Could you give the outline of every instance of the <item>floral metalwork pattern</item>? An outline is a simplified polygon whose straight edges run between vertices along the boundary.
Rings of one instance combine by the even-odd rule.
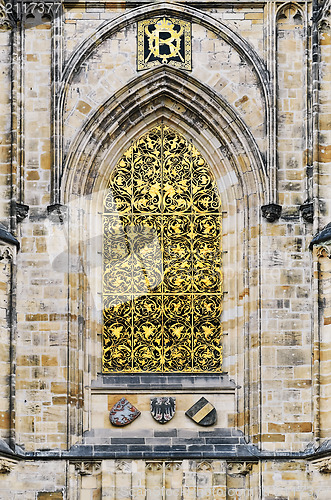
[[[221,338],[222,284],[221,253],[221,212],[220,199],[215,180],[206,162],[198,150],[179,133],[165,125],[160,124],[133,143],[120,159],[112,173],[104,203],[103,224],[103,301],[104,305],[103,372],[212,372],[221,370],[222,356]]]

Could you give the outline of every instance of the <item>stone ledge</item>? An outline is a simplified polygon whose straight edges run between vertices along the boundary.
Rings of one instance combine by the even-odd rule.
[[[144,374],[119,374],[105,375],[99,374],[97,380],[92,381],[91,388],[93,392],[119,390],[166,390],[167,392],[175,390],[209,390],[228,391],[233,392],[237,387],[234,381],[229,378],[228,374],[224,373],[220,374],[169,374],[159,375],[142,373]]]

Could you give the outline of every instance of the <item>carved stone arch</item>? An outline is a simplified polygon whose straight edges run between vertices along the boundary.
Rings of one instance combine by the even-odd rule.
[[[60,172],[63,161],[62,132],[62,120],[65,101],[72,77],[92,51],[104,40],[125,27],[128,23],[131,24],[150,15],[168,15],[177,16],[197,23],[214,32],[235,49],[242,58],[246,60],[253,69],[261,86],[264,103],[264,111],[267,143],[266,162],[269,173],[268,188],[268,201],[272,202],[277,199],[276,190],[275,156],[272,152],[272,136],[271,132],[273,122],[272,93],[272,87],[270,83],[269,74],[263,61],[250,45],[229,27],[214,19],[205,13],[203,15],[195,9],[187,6],[183,7],[179,10],[174,4],[160,3],[155,5],[146,7],[140,7],[107,22],[99,27],[92,36],[82,42],[73,53],[64,68],[63,75],[59,84],[59,90],[55,105],[56,109],[54,127],[55,131],[53,185],[53,198],[54,202],[60,203]]]
[[[299,4],[294,2],[290,2],[280,6],[277,11],[276,15],[277,23],[280,24],[286,24],[304,25],[304,14],[302,9]]]
[[[159,67],[146,73],[123,88],[97,109],[93,116],[84,125],[72,144],[68,154],[62,175],[62,193],[73,193],[77,195],[88,195],[95,189],[102,169],[108,155],[115,155],[113,148],[118,149],[118,143],[123,148],[130,144],[131,137],[143,131],[152,126],[152,122],[163,117],[183,128],[199,143],[212,144],[209,153],[205,152],[207,156],[215,158],[210,162],[218,165],[220,169],[223,164],[224,173],[236,172],[241,192],[239,197],[247,195],[255,189],[262,201],[268,199],[268,173],[258,147],[248,128],[229,104],[212,89],[172,68]]]
[[[99,242],[94,244],[92,232],[102,234],[101,216],[103,197],[110,174],[123,153],[130,147],[131,143],[153,127],[158,121],[168,124],[192,142],[202,155],[215,175],[224,210],[223,227],[223,245],[226,270],[224,274],[224,289],[229,300],[224,305],[224,333],[229,328],[237,340],[233,343],[230,336],[224,336],[224,369],[243,387],[248,384],[247,372],[243,368],[243,359],[254,354],[254,350],[246,347],[253,324],[245,291],[250,286],[250,296],[258,301],[260,280],[256,278],[260,271],[254,263],[259,262],[260,207],[268,197],[268,173],[261,154],[246,126],[236,113],[216,92],[187,75],[174,69],[160,67],[146,73],[123,88],[96,110],[92,118],[86,121],[72,144],[67,157],[61,181],[62,201],[71,204],[72,200],[93,200],[86,210],[80,204],[78,221],[68,216],[71,226],[69,248],[77,249],[84,262],[82,267],[88,274],[89,288],[93,293],[88,292],[78,300],[74,292],[69,298],[70,310],[75,311],[80,307],[82,317],[92,318],[94,306],[93,327],[85,326],[83,334],[94,351],[86,352],[86,360],[92,358],[89,378],[97,381],[101,366],[100,341],[102,333],[101,275],[102,271],[102,247]],[[73,358],[82,334],[73,318],[70,326]],[[231,319],[232,309],[239,306],[239,312],[234,327]],[[77,278],[83,284],[78,289],[87,290],[86,277],[81,273]],[[242,411],[246,401],[238,397],[238,406]],[[73,381],[80,376],[77,371],[72,370]],[[77,367],[80,353],[77,349]],[[238,362],[231,363],[235,356]],[[95,224],[91,230],[91,219]]]
[[[165,2],[154,4],[134,9],[128,13],[122,14],[115,19],[104,23],[90,36],[81,43],[70,57],[63,71],[62,81],[60,93],[62,99],[74,74],[89,55],[102,41],[119,31],[127,25],[136,22],[141,19],[152,16],[164,15],[175,16],[195,22],[218,34],[221,38],[234,48],[238,53],[252,65],[259,78],[263,89],[266,102],[269,102],[271,96],[270,91],[269,76],[267,70],[263,61],[250,44],[237,33],[224,24],[205,13],[203,14],[195,8],[184,6],[178,7],[173,4]]]

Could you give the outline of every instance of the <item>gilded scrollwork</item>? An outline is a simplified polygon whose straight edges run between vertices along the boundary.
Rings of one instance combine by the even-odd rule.
[[[196,148],[180,134],[165,125],[158,125],[135,142],[124,154],[113,171],[104,203],[103,225],[104,231],[103,256],[104,267],[103,284],[104,310],[104,372],[116,371],[129,372],[207,372],[220,371],[222,357],[220,316],[222,307],[221,236],[221,206],[215,180],[207,164]]]

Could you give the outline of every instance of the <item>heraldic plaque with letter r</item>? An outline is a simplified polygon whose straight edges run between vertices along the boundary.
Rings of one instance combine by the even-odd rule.
[[[138,70],[147,69],[162,64],[168,64],[181,69],[191,70],[192,65],[191,60],[191,26],[190,22],[178,19],[170,18],[158,18],[156,19],[143,20],[138,22]]]

